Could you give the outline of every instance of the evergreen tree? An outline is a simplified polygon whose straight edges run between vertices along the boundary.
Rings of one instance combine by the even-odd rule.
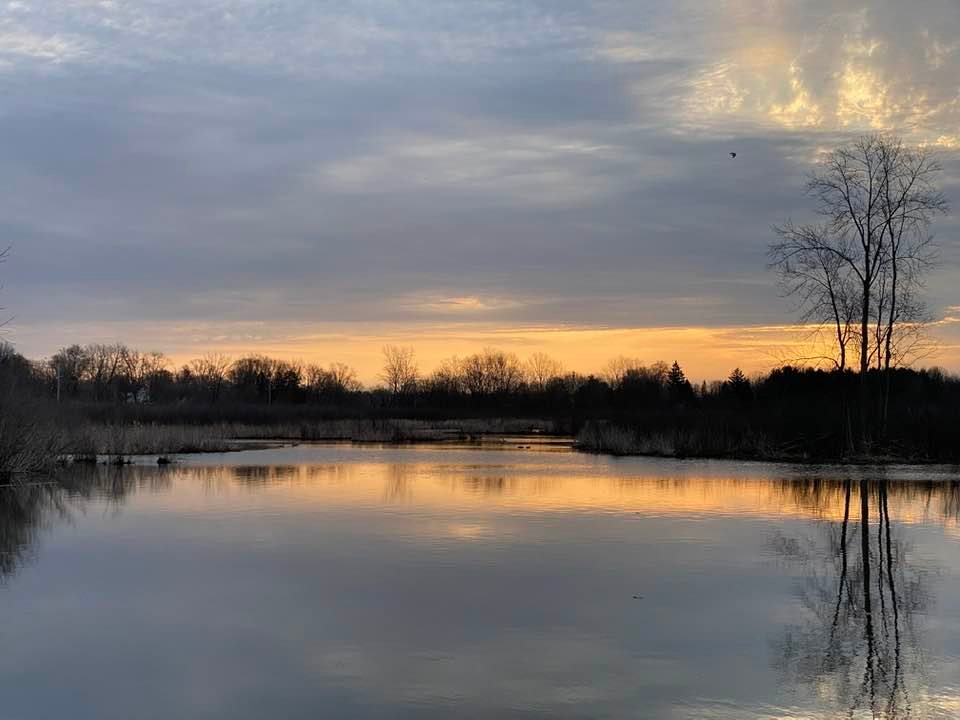
[[[684,402],[693,398],[693,394],[692,387],[685,375],[679,363],[675,361],[668,372],[667,379],[667,386],[671,399],[676,402]]]
[[[687,384],[688,382],[682,369],[678,362],[676,360],[671,367],[668,376],[668,384],[670,388],[675,389]]]
[[[728,379],[728,383],[734,388],[740,388],[745,385],[749,385],[749,381],[739,367],[738,367],[733,370]]]
[[[750,381],[738,366],[732,372],[724,384],[724,388],[725,392],[742,401],[749,401],[752,397],[752,389]]]

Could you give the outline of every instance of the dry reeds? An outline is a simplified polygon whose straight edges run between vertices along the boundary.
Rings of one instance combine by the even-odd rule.
[[[324,420],[270,424],[220,423],[204,425],[176,425],[139,423],[119,424],[86,424],[69,431],[65,450],[74,462],[95,462],[97,458],[117,459],[135,455],[165,455],[210,452],[223,452],[241,449],[245,440],[308,441],[341,441],[394,443],[457,440],[491,434],[513,434],[523,432],[549,432],[553,428],[547,423],[525,420],[481,419],[432,422],[402,419],[369,419],[365,420]]]

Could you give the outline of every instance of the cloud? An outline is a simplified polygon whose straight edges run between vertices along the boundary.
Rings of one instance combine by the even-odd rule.
[[[898,3],[826,2],[796,3],[778,0],[759,7],[753,2],[736,2],[715,6],[716,33],[709,35],[707,59],[695,72],[683,105],[682,120],[694,128],[734,123],[758,126],[779,125],[789,129],[864,130],[897,131],[919,141],[935,139],[959,120],[958,88],[950,78],[958,70],[958,45],[954,39],[960,26],[954,7],[930,1],[908,11]]]
[[[38,34],[3,21],[0,25],[0,61],[4,62],[8,68],[12,66],[14,59],[27,58],[44,63],[61,63],[82,58],[89,52],[82,41],[76,38],[58,34],[46,35]]]
[[[492,296],[462,295],[451,295],[446,293],[419,292],[400,300],[400,304],[411,309],[415,314],[429,315],[487,315],[496,311],[512,309],[522,306],[522,301],[513,298]]]
[[[467,135],[448,137],[389,136],[382,139],[378,152],[335,161],[321,168],[319,174],[321,183],[332,189],[347,192],[368,192],[381,193],[415,191],[441,193],[468,193],[476,202],[493,195],[508,204],[567,207],[589,201],[608,191],[608,181],[600,169],[627,155],[626,149],[596,143],[587,138],[474,131]]]
[[[167,337],[172,323],[230,327],[250,323],[284,327],[285,337],[249,338],[283,347],[331,322],[404,327],[452,318],[506,327],[768,327],[790,322],[791,314],[764,265],[770,224],[811,212],[802,192],[803,176],[819,152],[863,130],[892,129],[942,151],[948,196],[960,188],[957,16],[951,3],[930,0],[908,8],[894,2],[644,0],[640,2],[490,2],[486,0],[351,0],[337,4],[249,0],[96,2],[92,0],[19,1],[0,6],[0,132],[6,140],[0,172],[0,233],[14,251],[4,270],[3,304],[18,318],[17,340],[29,354],[49,354],[73,327],[111,337],[122,328],[138,337]],[[928,285],[934,310],[955,304],[960,255],[952,216],[937,224],[943,263]]]

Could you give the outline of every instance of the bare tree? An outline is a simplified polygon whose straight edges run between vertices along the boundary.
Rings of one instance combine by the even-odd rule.
[[[189,365],[189,369],[196,378],[212,403],[218,400],[222,391],[227,375],[232,363],[228,356],[218,353],[209,353],[201,358],[193,360]]]
[[[860,379],[860,428],[862,442],[868,441],[868,397],[867,375],[872,365],[888,370],[893,362],[898,330],[904,328],[908,336],[915,335],[924,313],[917,293],[924,272],[931,266],[934,256],[929,227],[934,216],[948,211],[946,201],[935,185],[941,168],[927,148],[907,148],[898,137],[877,134],[863,136],[828,153],[809,178],[806,192],[817,201],[817,211],[827,219],[823,226],[795,226],[789,222],[775,229],[781,239],[771,249],[771,264],[777,268],[788,291],[799,297],[807,317],[835,325],[839,367],[847,366],[847,343],[856,339]]]
[[[418,376],[418,370],[413,347],[403,346],[385,345],[382,350],[384,358],[384,365],[381,377],[390,392],[395,396],[415,390]]]
[[[481,354],[474,354],[462,360],[460,364],[460,373],[463,389],[468,393],[472,395],[483,395],[490,394],[491,390],[486,371],[486,367]]]
[[[332,388],[339,393],[349,393],[356,392],[362,389],[362,385],[358,378],[355,370],[345,363],[335,362],[328,366],[327,374]]]
[[[877,339],[877,358],[885,373],[882,412],[882,427],[885,431],[890,384],[890,371],[897,351],[902,353],[905,347],[914,347],[913,340],[926,317],[925,306],[918,296],[924,274],[934,265],[936,250],[929,229],[935,216],[949,212],[948,202],[936,184],[943,167],[927,147],[909,148],[898,138],[887,138],[881,146],[882,154],[883,193],[881,197],[881,210],[886,236],[883,273],[886,304],[876,313],[884,332]],[[900,329],[904,330],[905,342],[896,336]]]
[[[228,371],[227,376],[234,390],[242,397],[249,399],[264,398],[269,404],[272,400],[272,387],[276,361],[263,355],[253,354],[238,359],[232,363]]]
[[[859,319],[859,362],[863,389],[870,360],[870,320],[875,287],[884,261],[884,222],[881,210],[884,187],[883,161],[885,138],[879,135],[868,135],[860,138],[829,153],[811,175],[807,184],[807,191],[818,203],[818,212],[827,218],[827,235],[832,241],[827,247],[853,275],[858,283]]]
[[[271,372],[268,378],[267,393],[267,400],[270,405],[277,397],[295,397],[301,385],[303,377],[303,366],[301,361],[272,360],[270,368]]]
[[[803,322],[821,326],[829,325],[835,345],[835,354],[829,358],[842,372],[847,366],[849,344],[857,339],[856,320],[858,316],[857,284],[853,275],[842,256],[849,251],[846,238],[833,236],[826,227],[810,225],[796,226],[789,222],[774,228],[780,240],[771,246],[768,255],[771,267],[777,271],[783,292],[797,301]]]
[[[440,393],[453,394],[462,393],[465,389],[462,362],[455,356],[441,362],[439,366],[432,372],[428,379],[428,386],[431,391]]]
[[[639,359],[621,355],[609,361],[599,375],[610,387],[615,389],[620,387],[627,375],[632,371],[638,371],[644,369],[643,363]]]
[[[112,386],[123,368],[126,364],[130,349],[121,344],[95,344],[89,346],[86,351],[89,358],[88,373],[88,378],[92,386],[95,399],[101,399],[105,391]]]
[[[350,393],[357,392],[362,389],[362,385],[359,381],[354,369],[343,363],[332,363],[326,368],[316,365],[308,365],[304,370],[304,375],[308,391],[319,398],[335,399]]]
[[[524,373],[522,364],[515,354],[493,349],[486,349],[483,353],[483,359],[490,387],[494,394],[509,394],[519,391],[524,383]]]
[[[463,360],[460,367],[463,387],[469,394],[479,396],[501,394],[515,392],[522,387],[524,380],[523,366],[516,355],[491,348],[486,348],[480,353],[469,356]]]
[[[87,376],[90,364],[90,357],[84,348],[79,345],[75,344],[61,349],[50,358],[49,363],[54,377],[65,395],[77,395],[80,391],[80,385]]]
[[[125,366],[124,370],[128,384],[132,390],[135,401],[150,400],[152,385],[156,378],[168,368],[170,360],[161,352],[142,352],[134,350],[128,350],[124,359]]]
[[[563,374],[564,370],[562,363],[542,352],[537,352],[530,356],[526,364],[526,373],[530,386],[534,389],[540,391],[545,390],[549,382],[555,378],[559,377]]]

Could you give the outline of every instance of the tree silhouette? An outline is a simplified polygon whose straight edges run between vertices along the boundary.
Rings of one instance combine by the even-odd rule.
[[[692,387],[678,361],[674,361],[667,375],[667,386],[671,399],[677,403],[684,403],[693,399],[694,395]]]
[[[942,169],[930,147],[908,148],[899,137],[881,134],[864,135],[825,154],[808,180],[806,189],[824,220],[821,225],[796,226],[790,221],[774,229],[780,240],[770,248],[771,263],[779,272],[786,289],[800,299],[805,319],[834,324],[841,370],[845,366],[848,343],[855,339],[859,366],[859,437],[862,450],[868,448],[871,437],[871,390],[881,392],[881,432],[885,429],[887,385],[871,388],[868,377],[872,364],[888,373],[907,347],[915,346],[915,333],[925,314],[918,292],[935,256],[929,229],[935,216],[948,212],[948,203],[936,184]]]
[[[739,367],[733,370],[724,384],[723,388],[725,392],[739,402],[746,402],[752,399],[752,387],[749,380]]]

